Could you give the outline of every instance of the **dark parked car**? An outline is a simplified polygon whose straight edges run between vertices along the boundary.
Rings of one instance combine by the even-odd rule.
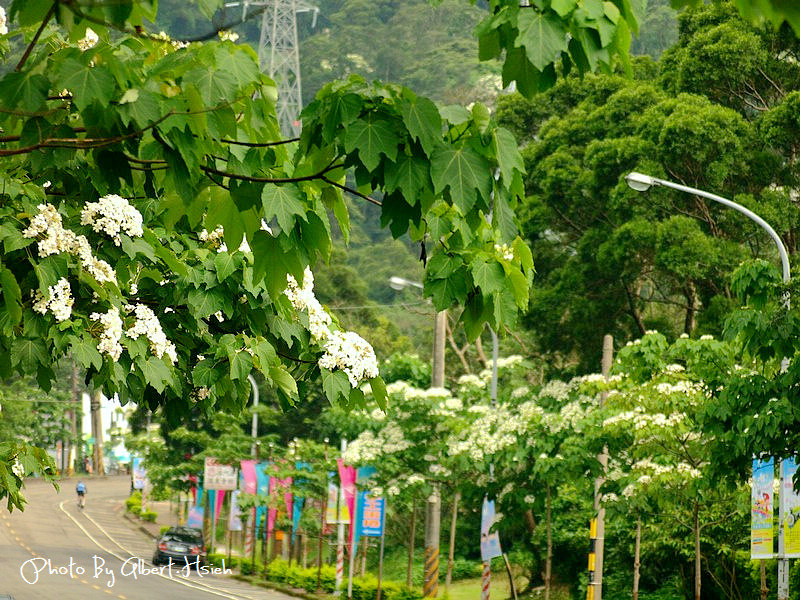
[[[173,563],[182,566],[187,564],[194,565],[199,560],[199,565],[205,564],[206,554],[202,531],[196,528],[184,527],[173,527],[164,532],[158,541],[152,561],[155,566],[161,563],[168,563],[171,557]]]

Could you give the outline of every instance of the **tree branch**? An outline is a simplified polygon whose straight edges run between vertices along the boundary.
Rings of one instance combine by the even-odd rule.
[[[298,137],[292,138],[271,142],[258,143],[254,142],[244,142],[232,140],[224,139],[218,140],[222,143],[224,143],[249,147],[268,147],[286,144],[299,141],[301,139]]]
[[[16,73],[20,71],[29,57],[41,34],[50,20],[53,16],[59,2],[54,2],[44,17],[40,26],[29,44],[25,50],[20,60],[15,68]]]
[[[382,202],[379,201],[358,191],[348,187],[344,185],[324,177],[320,178],[326,182],[334,186],[361,198],[377,206],[382,206]]]
[[[258,183],[293,183],[318,179],[329,181],[324,176],[324,174],[341,166],[331,164],[319,172],[311,175],[296,177],[276,178],[241,175],[224,171],[208,166],[200,165],[200,169],[205,172],[233,179]]]

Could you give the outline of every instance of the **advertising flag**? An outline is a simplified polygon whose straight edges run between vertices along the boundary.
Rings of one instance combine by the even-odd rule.
[[[800,514],[800,494],[794,490],[793,478],[799,467],[793,458],[781,460],[781,491],[779,499],[781,503],[784,522],[784,546],[786,558],[800,558]]]
[[[144,459],[136,456],[133,460],[133,487],[140,490],[145,488],[147,481],[147,473],[144,464]]]
[[[258,480],[256,470],[256,461],[252,460],[242,460],[240,463],[242,477],[244,482],[243,491],[247,493],[254,494],[257,492],[257,482]]]
[[[228,528],[229,531],[242,531],[241,511],[238,502],[240,490],[234,490],[231,495]]]
[[[381,497],[371,497],[364,491],[359,494],[359,508],[358,512],[359,520],[359,536],[378,537],[382,536],[383,515],[385,508],[385,499]]]
[[[765,461],[754,459],[752,465],[753,471],[752,476],[751,499],[751,559],[767,559],[773,557],[773,523],[774,501],[773,493],[774,471],[774,459],[770,458]]]
[[[340,457],[337,461],[341,484],[345,501],[350,519],[351,525],[349,533],[349,544],[352,545],[355,529],[352,525],[353,521],[353,515],[355,510],[356,490],[356,480],[357,474],[356,469],[345,465]]]
[[[495,503],[484,497],[481,520],[481,539],[480,543],[481,555],[481,559],[485,562],[502,555],[498,533],[490,531],[491,527],[495,521]]]

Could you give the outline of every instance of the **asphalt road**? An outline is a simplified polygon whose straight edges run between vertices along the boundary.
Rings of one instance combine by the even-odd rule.
[[[129,490],[129,476],[119,476],[86,480],[88,489],[86,507],[82,510],[77,508],[73,481],[64,480],[58,493],[51,485],[35,480],[28,483],[25,494],[28,501],[25,512],[6,513],[5,507],[0,508],[0,600],[5,593],[17,600],[66,600],[92,598],[202,600],[216,598],[235,600],[290,600],[289,596],[249,585],[221,575],[202,575],[175,568],[155,568],[149,563],[155,543],[122,517],[121,508]]]

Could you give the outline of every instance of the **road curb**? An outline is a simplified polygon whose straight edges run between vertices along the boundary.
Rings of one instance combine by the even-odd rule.
[[[136,520],[132,517],[131,517],[127,512],[123,513],[124,518],[128,520],[132,524],[140,531],[145,534],[150,538],[154,540],[159,538],[158,536],[149,531],[146,527],[142,525]]]
[[[231,578],[257,586],[276,591],[295,597],[307,600],[324,600],[333,597],[327,594],[320,595],[300,590],[274,582],[257,577],[235,574],[230,576]]]

